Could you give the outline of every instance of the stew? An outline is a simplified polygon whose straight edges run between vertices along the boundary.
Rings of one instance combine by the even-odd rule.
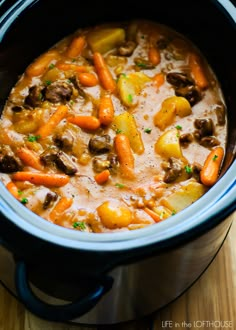
[[[45,219],[58,225],[76,230],[100,233],[133,230],[158,223],[174,215],[198,200],[218,180],[226,144],[226,109],[220,85],[213,71],[197,47],[186,37],[166,26],[148,21],[137,20],[128,22],[101,25],[77,30],[74,34],[66,37],[32,62],[26,69],[13,88],[5,105],[0,122],[0,178],[10,192],[28,208]]]

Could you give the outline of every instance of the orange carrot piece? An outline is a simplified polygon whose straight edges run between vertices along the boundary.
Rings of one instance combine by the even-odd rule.
[[[205,89],[208,87],[208,81],[205,74],[204,69],[200,61],[200,59],[196,54],[192,53],[189,56],[189,64],[192,75],[194,80],[196,84],[199,88],[204,90]]]
[[[156,223],[161,221],[161,219],[159,215],[155,212],[147,207],[146,206],[143,210],[153,219]]]
[[[94,178],[97,183],[99,184],[103,184],[107,182],[109,178],[110,174],[109,170],[105,170],[101,172],[97,174],[96,174]]]
[[[152,46],[149,49],[148,54],[148,58],[150,63],[156,66],[157,65],[160,63],[161,59],[160,53],[158,49],[156,47]]]
[[[100,52],[95,52],[93,56],[94,61],[94,65],[100,81],[104,89],[110,91],[110,92],[114,92],[116,88],[116,84],[108,67],[103,57]]]
[[[101,97],[98,112],[98,117],[100,121],[100,123],[104,125],[108,125],[112,123],[114,116],[114,107],[110,95],[105,95],[107,96]]]
[[[19,198],[19,195],[17,186],[11,181],[7,183],[6,187],[9,192],[17,199]]]
[[[83,86],[88,87],[92,87],[97,85],[98,84],[98,80],[96,76],[92,73],[82,72],[84,73],[79,73],[78,76],[80,82]]]
[[[67,52],[66,50],[66,55],[71,58],[75,58],[79,56],[81,53],[86,44],[86,41],[84,36],[79,36],[74,38],[68,47]]]
[[[117,154],[120,165],[122,175],[127,178],[131,178],[130,179],[134,178],[134,156],[133,156],[130,144],[129,139],[126,135],[122,134],[118,134],[115,136],[114,143],[115,149]]]
[[[165,81],[164,74],[162,73],[157,73],[156,75],[152,77],[153,84],[157,87],[159,88],[163,85]]]
[[[23,148],[18,149],[16,153],[17,153],[18,157],[22,160],[24,164],[31,167],[41,171],[42,169],[43,171],[43,166],[40,162],[40,160],[38,156],[32,151],[26,148],[25,148],[21,147]]]
[[[60,55],[59,55],[58,51],[54,50],[51,50],[46,53],[45,53],[40,56],[33,62],[27,67],[26,71],[26,75],[29,77],[33,77],[41,75],[46,72],[51,61],[54,60],[58,60]]]
[[[40,138],[45,138],[50,135],[57,126],[61,121],[63,119],[66,117],[68,110],[69,109],[65,106],[64,105],[60,105],[55,112],[49,119],[47,123],[46,123],[41,127],[39,129],[36,134],[40,136]]]
[[[207,186],[211,186],[215,184],[218,178],[219,173],[224,154],[224,149],[221,147],[216,147],[215,149],[211,150],[211,151],[208,155],[205,161],[202,169],[200,173],[200,179],[203,184]]]
[[[100,123],[99,119],[94,116],[76,116],[74,117],[69,117],[68,116],[67,121],[78,126],[83,129],[91,130],[95,130],[99,128],[100,127]]]
[[[59,217],[60,217],[62,213],[70,207],[73,203],[73,199],[71,198],[62,197],[52,210],[49,215],[50,221],[51,219],[54,223],[58,216]]]
[[[16,181],[28,181],[36,185],[43,185],[47,187],[60,187],[65,185],[69,182],[69,178],[67,175],[61,174],[48,173],[30,172],[17,172],[12,175],[12,179]]]
[[[56,62],[56,67],[61,70],[64,71],[70,71],[68,70],[74,71],[78,73],[88,72],[86,71],[88,71],[88,67],[83,65],[79,65],[73,64],[62,62],[58,62],[57,64]]]

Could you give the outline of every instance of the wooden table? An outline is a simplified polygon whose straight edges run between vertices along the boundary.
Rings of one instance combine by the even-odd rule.
[[[178,329],[196,329],[209,330],[214,329],[221,330],[236,329],[236,224],[235,221],[226,240],[222,248],[213,262],[208,269],[196,283],[183,295],[179,299],[172,303],[161,311],[155,314],[153,330]],[[94,328],[83,327],[76,325],[70,325],[54,323],[41,320],[27,312],[21,304],[7,292],[4,288],[0,286],[0,330],[89,330]],[[141,322],[135,322],[121,326],[111,326],[105,328],[108,330],[150,330],[150,323],[145,320]],[[236,219],[236,212],[233,217]],[[103,329],[100,326],[99,330]]]

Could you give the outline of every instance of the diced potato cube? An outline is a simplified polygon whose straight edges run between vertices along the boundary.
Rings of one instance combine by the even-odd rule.
[[[161,109],[158,111],[154,117],[154,124],[162,130],[163,130],[168,126],[172,124],[175,118],[175,115],[179,115],[180,117],[184,117],[190,115],[191,113],[191,107],[188,101],[188,100],[183,97],[174,96],[166,99],[162,102]]]
[[[135,73],[125,74],[121,74],[118,81],[117,85],[118,91],[122,100],[123,104],[129,107],[133,106],[137,104],[135,98],[140,92],[144,87],[147,82],[151,81],[151,80],[148,76],[141,72],[133,72]]]
[[[122,44],[125,40],[125,33],[124,29],[120,28],[98,28],[88,33],[87,37],[87,41],[89,45],[93,52],[99,52],[103,54]]]
[[[127,112],[125,112],[115,117],[113,121],[113,129],[120,132],[128,137],[130,142],[131,147],[134,152],[138,154],[142,154],[144,151],[144,145],[142,140],[141,135],[137,128],[135,120],[133,116]]]
[[[171,129],[161,135],[155,144],[155,150],[160,156],[169,158],[170,157],[181,158],[183,157],[178,135],[179,135],[177,129]]]
[[[173,211],[174,212],[178,212],[184,209],[192,204],[197,200],[205,193],[206,189],[202,184],[192,181],[191,181],[185,186],[183,186],[177,191],[168,196],[168,197],[161,199],[160,203],[164,206]]]

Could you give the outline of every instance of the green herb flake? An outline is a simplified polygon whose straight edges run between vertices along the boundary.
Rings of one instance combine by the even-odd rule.
[[[77,229],[75,228],[77,228],[83,231],[84,230],[86,229],[86,224],[83,222],[74,222],[73,224],[73,228]]]
[[[129,93],[127,98],[129,103],[132,103],[133,101],[133,96],[130,94]]]
[[[172,216],[176,214],[176,210],[172,210],[172,215],[171,213]]]
[[[18,190],[18,195],[22,195],[23,192],[20,190]]]
[[[76,62],[76,59],[74,57],[71,61],[72,63]]]
[[[36,135],[29,135],[27,139],[29,142],[35,142],[39,139],[40,139],[41,136],[39,135],[34,136]]]
[[[52,81],[50,80],[46,80],[45,83],[46,87],[47,86],[51,85]]]
[[[178,134],[177,132],[176,137],[179,138],[180,136],[179,132]]]
[[[187,173],[189,174],[192,173],[192,168],[188,165],[187,165],[184,167],[186,172]]]
[[[38,100],[42,100],[43,98],[43,94],[41,93],[39,93],[38,98]]]
[[[25,205],[26,204],[28,203],[28,199],[24,197],[24,198],[21,199],[21,203]]]
[[[54,68],[55,68],[55,64],[51,63],[49,66],[49,68],[50,70]]]
[[[178,125],[175,127],[177,130],[182,130],[182,126]]]
[[[138,67],[146,69],[147,68],[147,64],[140,62],[135,64],[138,66]]]
[[[152,130],[151,128],[145,128],[144,131],[145,133],[150,134]]]
[[[71,104],[69,105],[71,105],[75,104],[74,103],[73,99],[72,101],[71,99],[69,103]]]
[[[213,155],[215,156],[212,158],[213,162],[214,160],[215,162],[218,157],[218,155]]]
[[[115,186],[120,189],[124,188],[125,186],[125,185],[120,183],[116,183]]]
[[[116,134],[118,134],[122,133],[122,130],[120,129],[116,129]]]

